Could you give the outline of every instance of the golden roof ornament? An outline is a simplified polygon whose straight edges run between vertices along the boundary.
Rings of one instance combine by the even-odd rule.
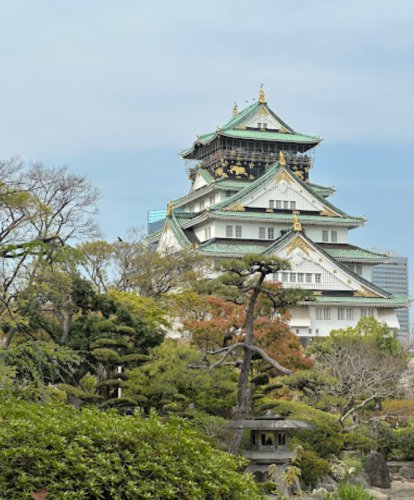
[[[300,222],[297,214],[294,214],[293,221],[293,230],[296,232],[301,232],[302,230],[302,226]]]
[[[166,214],[167,216],[171,216],[174,206],[173,202],[169,202],[167,206],[167,214]]]
[[[264,104],[268,103],[267,102],[264,91],[263,86],[263,84],[261,84],[259,92],[259,103]]]
[[[283,151],[279,151],[279,165],[282,166],[286,166],[286,161]]]
[[[236,102],[234,102],[233,110],[232,111],[232,115],[235,116],[238,114],[238,107]]]

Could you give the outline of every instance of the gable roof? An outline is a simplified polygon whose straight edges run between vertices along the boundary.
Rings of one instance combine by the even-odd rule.
[[[235,115],[226,123],[222,127],[218,127],[216,131],[205,134],[199,135],[191,147],[183,150],[180,153],[183,158],[187,157],[193,153],[196,147],[205,145],[209,143],[219,136],[234,138],[263,140],[272,142],[293,143],[305,144],[310,146],[318,144],[322,140],[318,137],[297,132],[288,125],[264,102],[256,101]],[[244,124],[261,111],[271,116],[282,126],[283,130],[251,128],[247,129]]]
[[[349,215],[336,207],[315,190],[307,183],[301,179],[290,170],[284,166],[279,166],[279,163],[275,163],[267,172],[248,186],[222,202],[214,205],[214,210],[225,210],[241,201],[245,197],[258,189],[280,173],[284,172],[291,178],[293,182],[296,182],[309,193],[320,201],[321,204],[338,215],[338,217],[349,217]]]
[[[363,287],[373,292],[383,298],[387,298],[393,296],[390,293],[375,285],[353,271],[333,257],[316,243],[309,238],[301,231],[297,232],[291,230],[276,240],[262,253],[269,254],[279,250],[287,244],[300,237],[304,242],[318,253],[322,254],[332,264],[340,268],[344,272],[350,276]]]

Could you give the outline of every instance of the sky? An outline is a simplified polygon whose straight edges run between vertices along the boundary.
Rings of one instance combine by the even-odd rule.
[[[198,134],[209,132],[228,120],[235,100],[241,109],[255,98],[262,82],[270,106],[284,121],[300,132],[322,136],[323,141],[316,149],[312,181],[337,187],[333,202],[351,215],[365,215],[369,220],[364,227],[351,231],[351,242],[365,247],[389,250],[411,259],[411,284],[414,279],[414,30],[414,3],[410,0],[312,0],[264,0],[257,2],[238,0],[199,2],[187,0],[0,0],[0,160],[18,155],[27,162],[40,161],[50,166],[68,165],[70,170],[87,176],[100,191],[100,221],[104,237],[111,241],[133,226],[145,227],[147,210],[164,208],[168,202],[189,190],[185,164],[177,153],[192,144]]]

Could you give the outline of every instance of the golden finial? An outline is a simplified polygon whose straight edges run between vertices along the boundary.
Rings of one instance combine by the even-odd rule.
[[[286,161],[283,151],[279,151],[279,166],[286,166]]]
[[[296,232],[301,232],[302,230],[302,226],[300,222],[297,214],[294,214],[293,219],[293,230]]]
[[[174,206],[173,202],[169,202],[167,206],[167,211],[166,215],[169,216],[171,216]]]
[[[234,102],[234,104],[232,112],[233,116],[236,116],[238,113],[238,107],[236,102]]]
[[[264,104],[268,103],[267,102],[264,91],[263,86],[263,84],[262,83],[259,92],[259,103]]]

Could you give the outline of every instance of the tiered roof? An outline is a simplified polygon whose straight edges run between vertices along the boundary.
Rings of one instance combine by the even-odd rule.
[[[260,99],[249,106],[239,113],[237,113],[226,123],[215,131],[197,136],[196,140],[191,147],[181,151],[180,155],[184,158],[191,158],[197,147],[207,145],[219,136],[239,139],[254,140],[261,140],[271,142],[304,144],[310,147],[316,146],[321,141],[320,137],[312,136],[295,131],[290,127],[277,115],[268,107],[266,99]],[[265,113],[273,118],[281,127],[275,130],[269,129],[260,130],[247,128],[246,123],[258,113]]]
[[[318,303],[329,305],[359,305],[386,308],[407,307],[408,297],[393,296],[352,271],[346,264],[376,264],[387,261],[388,255],[347,244],[335,243],[315,243],[306,236],[306,232],[290,230],[275,240],[213,238],[201,243],[195,235],[195,227],[210,220],[268,223],[291,227],[298,223],[298,216],[305,229],[309,226],[330,227],[336,226],[350,229],[364,224],[366,218],[349,215],[327,200],[335,191],[334,187],[323,186],[304,180],[287,166],[282,154],[278,162],[266,167],[266,172],[257,179],[214,177],[207,169],[200,166],[192,173],[193,184],[190,192],[172,203],[168,210],[164,230],[149,236],[149,242],[156,243],[162,239],[163,231],[170,231],[178,247],[196,247],[203,255],[215,258],[235,258],[248,254],[287,255],[289,259],[289,245],[295,244],[299,238],[324,265],[324,269],[335,277],[342,276],[342,288],[325,290],[315,289],[313,299]],[[319,144],[321,138],[296,132],[268,107],[262,90],[259,99],[239,113],[236,109],[232,118],[214,132],[198,136],[192,147],[180,152],[183,158],[196,158],[195,150],[210,143],[219,137],[298,144],[298,151],[303,151]],[[285,180],[296,193],[301,193],[301,203],[307,200],[300,211],[276,209],[253,203],[261,194],[273,189],[270,184],[278,184]],[[199,198],[222,190],[234,193],[223,201],[218,202],[199,212],[186,211],[186,206]],[[270,123],[266,129],[257,128],[259,119]]]

